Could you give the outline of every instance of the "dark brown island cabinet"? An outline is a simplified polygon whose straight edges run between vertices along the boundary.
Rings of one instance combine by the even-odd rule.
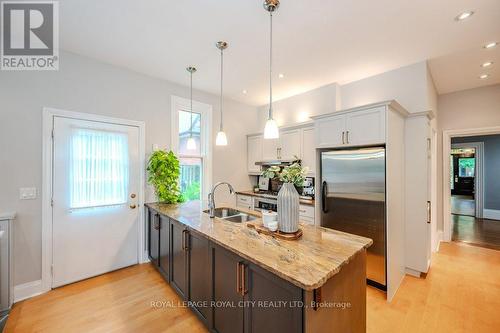
[[[351,323],[345,320],[349,316],[332,316],[328,310],[307,305],[322,301],[318,291],[306,291],[211,241],[202,234],[175,220],[146,207],[146,218],[148,234],[148,252],[151,262],[166,280],[207,327],[211,332],[222,333],[267,333],[334,332],[362,332],[366,330],[365,322],[357,322]],[[350,288],[348,279],[337,274],[322,287],[324,293],[336,293]],[[355,267],[364,267],[365,261],[351,268],[349,274],[364,279],[366,272]],[[358,315],[366,316],[364,302]],[[366,260],[364,252],[354,260],[361,261]],[[337,324],[333,321],[338,319],[343,320]],[[360,295],[359,299],[365,302],[365,298]],[[340,284],[342,288],[338,288],[333,284]]]

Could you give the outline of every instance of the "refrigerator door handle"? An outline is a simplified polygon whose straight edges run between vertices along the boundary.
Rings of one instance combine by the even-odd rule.
[[[322,186],[322,195],[321,199],[322,209],[323,213],[328,213],[328,209],[326,205],[327,197],[327,182],[325,181],[323,181]]]

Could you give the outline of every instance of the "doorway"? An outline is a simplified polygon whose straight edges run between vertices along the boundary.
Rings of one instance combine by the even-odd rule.
[[[144,230],[142,212],[144,180],[144,125],[140,122],[131,121],[51,109],[44,109],[44,141],[47,141],[46,134],[50,130],[51,143],[46,144],[51,149],[44,149],[44,194],[50,194],[50,201],[44,200],[43,232],[44,236],[42,274],[42,281],[44,291],[135,264],[144,261]],[[45,172],[50,167],[50,174]]]
[[[472,216],[476,216],[476,202],[475,198],[476,190],[476,183],[477,179],[476,174],[476,148],[472,146],[467,146],[467,144],[452,144],[450,159],[450,173],[451,177],[450,181],[451,195],[451,212],[453,215]]]
[[[500,135],[486,135],[461,137],[461,136],[452,137],[450,141],[449,170],[449,188],[450,218],[451,226],[450,231],[451,241],[462,242],[472,245],[496,249],[500,250],[500,203],[499,199],[500,183]]]

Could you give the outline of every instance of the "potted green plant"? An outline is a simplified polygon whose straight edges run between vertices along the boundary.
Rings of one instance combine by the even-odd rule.
[[[180,164],[178,159],[172,151],[167,152],[162,150],[155,150],[149,158],[147,169],[148,175],[148,182],[153,185],[157,199],[161,202],[170,204],[184,201],[179,188]]]

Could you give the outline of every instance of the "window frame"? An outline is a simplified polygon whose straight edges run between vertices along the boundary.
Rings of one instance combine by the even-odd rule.
[[[177,96],[172,95],[171,104],[171,150],[180,158],[201,158],[202,163],[201,188],[201,201],[203,202],[203,206],[207,206],[207,198],[212,182],[212,105],[207,104],[193,100],[193,112],[201,114],[200,132],[200,139],[201,145],[200,154],[179,154],[179,111],[183,111],[190,112],[190,100]]]

